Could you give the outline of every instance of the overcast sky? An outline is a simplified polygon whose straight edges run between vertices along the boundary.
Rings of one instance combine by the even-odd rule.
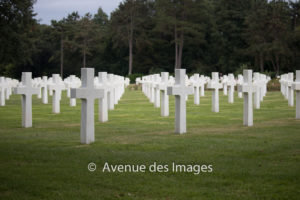
[[[96,13],[99,7],[102,7],[103,11],[107,14],[110,15],[111,12],[118,7],[119,3],[123,1],[121,0],[37,0],[37,1],[34,6],[34,11],[38,15],[34,18],[41,20],[40,23],[45,24],[50,24],[50,23],[52,19],[59,20],[66,16],[70,13],[74,11],[78,11],[80,15],[81,16],[88,12],[92,14]]]

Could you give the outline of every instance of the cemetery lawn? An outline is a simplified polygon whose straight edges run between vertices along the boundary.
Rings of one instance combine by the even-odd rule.
[[[254,127],[244,127],[242,117],[243,101],[235,95],[235,104],[228,104],[227,98],[220,90],[220,113],[211,113],[211,93],[206,90],[206,96],[200,98],[201,106],[193,105],[193,96],[189,97],[187,104],[187,135],[174,135],[174,97],[170,97],[170,117],[160,117],[160,109],[153,106],[140,91],[131,91],[127,89],[119,104],[115,106],[115,110],[109,112],[109,122],[105,123],[95,122],[95,143],[88,145],[80,145],[80,99],[75,108],[69,107],[69,102],[64,92],[61,104],[61,114],[51,114],[51,104],[43,105],[40,100],[33,96],[33,128],[21,128],[21,103],[20,96],[13,95],[5,107],[0,107],[0,199],[138,199],[210,199],[215,200],[252,199],[299,199],[300,193],[300,120],[295,120],[295,107],[289,107],[287,102],[279,92],[268,92],[260,110],[254,110]],[[101,172],[105,162],[112,164],[125,164],[144,165],[148,166],[154,163],[166,165],[171,169],[172,163],[188,165],[213,165],[213,173],[201,172],[198,176],[191,173],[175,173],[170,171],[166,173],[152,173],[148,171],[144,173],[117,173]],[[92,161],[98,166],[95,172],[88,171],[87,166]],[[98,120],[97,110],[98,106],[96,101],[95,108],[95,120]]]

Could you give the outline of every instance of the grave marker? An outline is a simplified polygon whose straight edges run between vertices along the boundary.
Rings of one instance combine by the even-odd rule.
[[[294,74],[292,73],[288,73],[288,80],[287,84],[288,88],[288,105],[292,107],[294,106],[294,91],[292,87],[292,86],[294,79]]]
[[[99,120],[100,122],[104,122],[108,121],[108,103],[107,101],[108,97],[108,93],[110,93],[111,92],[113,88],[108,85],[107,78],[107,72],[99,72],[98,74],[98,78],[100,85],[99,89],[103,89],[104,93],[104,94],[103,98],[99,98]]]
[[[230,103],[234,103],[234,94],[236,82],[233,74],[229,74],[228,77],[227,85],[229,86],[228,102]]]
[[[181,134],[186,133],[186,96],[192,94],[193,92],[193,88],[191,87],[187,87],[185,84],[185,78],[186,70],[184,69],[176,69],[175,72],[175,85],[170,87],[167,87],[167,94],[170,95],[174,95],[175,97],[175,133],[177,133]]]
[[[32,73],[30,72],[23,72],[22,75],[22,84],[18,87],[15,88],[15,93],[17,94],[21,94],[22,96],[22,127],[29,128],[27,127],[32,127],[32,95],[35,94],[37,95],[39,91],[39,89],[37,88],[33,88],[32,85]]]
[[[223,84],[219,83],[219,76],[218,72],[212,72],[212,80],[208,83],[207,87],[211,89],[213,89],[212,94],[212,112],[219,112],[219,89],[223,88],[222,87],[222,85]]]
[[[60,113],[60,103],[62,90],[66,89],[65,88],[64,84],[61,83],[60,80],[59,74],[53,74],[52,76],[53,82],[54,83],[49,86],[49,90],[53,92],[52,99],[52,112],[55,113]]]
[[[252,80],[252,70],[244,70],[243,72],[244,84],[243,84],[239,87],[239,91],[243,92],[244,100],[243,122],[243,124],[246,126],[253,126],[253,102],[252,97],[254,92],[256,92],[256,87],[253,85]]]
[[[5,99],[6,99],[5,97],[6,93],[5,93],[7,89],[6,82],[4,77],[0,77],[0,106],[5,106]]]
[[[169,98],[167,94],[167,90],[168,82],[169,73],[167,72],[161,72],[161,83],[159,83],[157,87],[158,87],[161,92],[161,116],[166,117],[164,116],[169,116]]]
[[[72,88],[71,91],[71,98],[77,98],[81,99],[82,102],[81,107],[81,143],[85,144],[89,144],[95,141],[94,112],[94,101],[95,99],[99,99],[104,97],[104,90],[102,89],[95,89],[94,84],[94,69],[92,68],[82,68],[81,71],[81,76],[82,84],[80,88]]]
[[[294,88],[292,89],[296,91],[296,119],[300,119],[300,70],[297,70],[296,73],[296,78],[295,82],[294,82],[292,87]]]

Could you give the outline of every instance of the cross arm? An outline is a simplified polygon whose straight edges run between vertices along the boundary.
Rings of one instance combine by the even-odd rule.
[[[294,82],[292,85],[292,89],[295,90],[300,91],[300,82]]]
[[[37,94],[39,93],[39,89],[37,88],[29,87],[31,88],[22,86],[21,87],[17,87],[13,89],[14,93],[17,94],[27,95],[29,94],[34,95],[32,94]]]
[[[104,89],[95,89],[79,88],[71,88],[71,98],[89,99],[93,99],[104,98]]]
[[[191,86],[185,87],[184,85],[184,87],[179,85],[175,85],[171,87],[167,87],[167,95],[189,95],[193,94],[193,87]]]

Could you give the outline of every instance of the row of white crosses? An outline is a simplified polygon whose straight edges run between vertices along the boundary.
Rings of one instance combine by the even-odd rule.
[[[129,79],[124,79],[124,77],[116,75],[111,74],[107,74],[107,72],[99,72],[97,77],[94,80],[94,84],[97,89],[101,89],[105,90],[104,94],[104,98],[100,99],[99,100],[99,121],[102,122],[106,122],[108,119],[108,110],[113,110],[115,106],[118,102],[124,93],[125,91],[125,87],[129,85],[128,84]]]
[[[47,76],[43,76],[42,78],[38,77],[33,79],[32,82],[33,87],[38,88],[38,93],[37,97],[42,99],[43,104],[48,104],[48,90],[50,96],[53,96],[52,101],[52,112],[55,113],[60,113],[60,105],[61,95],[62,91],[67,90],[67,95],[70,99],[70,106],[76,106],[76,99],[74,99],[70,98],[70,88],[76,88],[80,86],[81,82],[76,76],[72,75],[68,77],[63,81],[59,75],[60,74],[54,74],[49,78],[49,80]]]
[[[194,89],[194,104],[196,105],[200,105],[200,96],[206,96],[205,95],[205,85],[207,82],[207,78],[202,75],[200,76],[199,74],[195,74],[189,79],[191,80],[190,83],[191,85]],[[200,92],[200,95],[199,94]]]
[[[162,72],[161,75],[157,74],[150,75],[139,78],[136,79],[136,84],[141,84],[142,86],[142,90],[143,92],[149,100],[150,102],[154,104],[154,107],[160,107],[160,91],[163,89],[159,89],[159,85],[164,84],[162,85],[166,85],[173,86],[175,82],[173,77],[168,75],[170,73],[164,72]],[[200,96],[204,96],[205,94],[205,85],[209,79],[208,77],[204,77],[203,75],[199,76],[199,74],[195,74],[189,78],[185,74],[185,85],[187,86],[191,86],[195,89],[193,90],[195,94],[194,101],[195,104],[198,105],[200,104]],[[163,81],[163,77],[167,78]]]
[[[170,77],[168,72],[162,72],[161,75],[157,74],[147,76],[143,76],[141,80],[141,78],[136,79],[136,83],[138,84],[142,84],[142,90],[143,92],[149,100],[149,101],[155,105],[153,106],[157,108],[161,107],[161,116],[165,116],[163,117],[169,116],[169,99],[167,95],[167,87],[174,84],[174,79],[171,75]]]
[[[19,82],[18,80],[4,77],[0,77],[0,106],[5,106],[6,100],[9,100],[11,95],[12,95],[12,91],[13,89]]]
[[[242,85],[238,85],[238,91],[243,93],[244,99],[244,107],[243,118],[243,122],[245,126],[253,126],[253,93],[254,95],[254,102],[255,100],[254,107],[257,109],[261,108],[260,107],[260,101],[262,101],[264,96],[266,95],[267,89],[267,84],[269,80],[270,82],[270,77],[267,77],[266,75],[258,73],[254,73],[254,78],[252,78],[252,70],[244,70],[243,72],[243,76],[244,82]]]
[[[21,94],[22,96],[22,126],[26,128],[31,127],[32,127],[32,95],[36,94],[37,96],[40,92],[42,87],[43,89],[44,87],[43,98],[43,103],[47,102],[47,98],[45,98],[45,93],[47,97],[47,93],[44,91],[47,91],[46,86],[47,88],[48,84],[42,84],[46,79],[48,77],[41,79],[44,80],[39,83],[36,83],[40,81],[38,78],[33,84],[32,77],[32,73],[30,72],[23,72],[22,75],[21,82],[18,86],[14,88],[14,93],[17,94]],[[52,85],[49,85],[49,90],[54,90],[53,97],[53,112],[58,112],[59,110],[59,104],[58,100],[60,100],[60,94],[61,90],[54,88],[54,84],[50,84]],[[58,76],[54,75],[53,76],[54,81],[56,81],[57,77]],[[37,84],[41,84],[43,86],[38,87]]]
[[[175,69],[175,85],[168,88],[168,95],[175,95],[175,133],[180,133],[178,134],[186,133],[186,96],[193,93],[193,88],[189,86],[186,86],[185,81],[185,69]],[[257,86],[254,85],[252,79],[252,70],[244,70],[243,74],[244,78],[244,83],[239,86],[238,90],[244,94],[244,109],[243,124],[246,126],[253,126],[253,111],[252,94],[257,91]],[[219,111],[219,89],[222,88],[222,83],[219,82],[219,77],[217,72],[212,72],[212,80],[208,84],[208,88],[213,89],[212,102],[212,109],[215,113]],[[230,92],[229,96],[231,96],[233,90],[234,84],[232,80],[233,75],[230,75],[227,83],[229,84],[230,88]],[[228,99],[231,100],[231,97]]]
[[[124,77],[105,73],[107,72],[100,72],[98,77],[94,78],[94,69],[90,68],[83,68],[81,71],[82,81],[80,81],[81,88],[78,88],[78,84],[74,86],[72,83],[68,83],[70,88],[70,98],[73,99],[79,98],[82,100],[81,136],[81,143],[88,144],[94,141],[94,99],[100,99],[99,106],[99,121],[103,122],[108,121],[107,108],[114,109],[114,105],[118,103],[125,90],[124,88],[128,82],[126,83]],[[22,72],[22,82],[18,86],[14,88],[15,94],[22,94],[22,127],[32,127],[32,95],[38,95],[40,91],[40,87],[37,87],[39,83],[45,88],[47,85],[49,92],[52,91],[53,99],[53,113],[59,113],[60,107],[61,92],[67,88],[61,79],[58,74],[54,74],[46,83],[46,77],[44,80],[45,84],[39,79],[32,80],[32,72]],[[97,89],[94,85],[94,81],[100,82]],[[76,79],[75,77],[69,79]],[[66,80],[67,83],[70,80]]]
[[[279,81],[281,85],[280,88],[281,88],[281,92],[288,101],[288,105],[292,107],[294,106],[294,90],[296,93],[296,119],[300,119],[300,70],[297,70],[296,73],[296,78],[294,82],[294,73],[290,72],[291,73],[284,74],[280,76],[280,81]]]
[[[293,105],[294,107],[294,90],[292,86],[292,85],[294,81],[294,73],[291,72],[286,74],[281,75],[280,84],[281,82],[281,91],[285,98],[286,99],[288,100],[288,105],[292,107]]]
[[[186,104],[187,96],[195,92],[197,97],[194,98],[195,104],[199,104],[200,102],[199,88],[201,88],[201,95],[204,96],[204,91],[205,79],[202,75],[200,81],[199,74],[196,74],[190,79],[186,76],[185,69],[175,69],[175,82],[173,77],[169,76],[169,72],[162,72],[160,78],[159,74],[150,75],[139,78],[136,79],[136,84],[142,84],[142,90],[144,94],[148,97],[150,102],[154,104],[155,107],[161,107],[161,116],[169,116],[169,99],[168,95],[175,95],[175,133],[181,134],[186,133]]]
[[[256,72],[254,73],[253,74],[253,83],[257,88],[255,93],[254,94],[254,108],[256,109],[260,109],[260,101],[261,103],[266,95],[267,89],[267,84],[270,79],[271,78],[266,76],[266,75]]]
[[[142,91],[149,99],[152,104],[153,102],[155,107],[161,106],[161,116],[169,116],[169,108],[168,95],[175,95],[175,133],[186,133],[186,102],[188,94],[194,94],[194,103],[199,106],[200,102],[199,88],[201,92],[201,96],[204,96],[204,87],[207,82],[207,88],[212,89],[212,112],[219,112],[219,90],[221,89],[226,90],[225,95],[228,95],[228,103],[234,103],[234,96],[235,86],[238,86],[238,97],[244,97],[244,125],[249,126],[253,126],[253,93],[255,97],[254,107],[259,110],[260,104],[266,94],[266,86],[270,78],[260,73],[254,73],[254,78],[252,78],[252,70],[244,70],[244,78],[242,75],[238,75],[238,80],[235,80],[233,73],[223,76],[220,80],[218,72],[212,72],[212,79],[208,79],[203,76],[199,77],[199,74],[194,74],[189,80],[187,77],[184,69],[180,70],[175,70],[175,83],[173,77],[168,78],[168,72],[162,72],[161,77],[157,74],[145,76],[141,78],[136,78],[136,84],[142,84]],[[168,87],[168,93],[165,92]],[[229,89],[227,94],[227,88]]]
[[[107,121],[107,114],[108,106],[113,109],[112,105],[116,104],[120,99],[123,93],[124,93],[125,81],[123,77],[110,74],[105,73],[107,72],[99,72],[98,78],[94,78],[94,68],[81,68],[81,76],[82,84],[80,88],[71,88],[71,98],[80,98],[82,102],[81,106],[81,143],[89,144],[95,141],[94,120],[94,100],[99,98],[99,120],[103,122]],[[111,83],[109,86],[107,80]],[[96,83],[97,86],[95,86],[95,81]]]

